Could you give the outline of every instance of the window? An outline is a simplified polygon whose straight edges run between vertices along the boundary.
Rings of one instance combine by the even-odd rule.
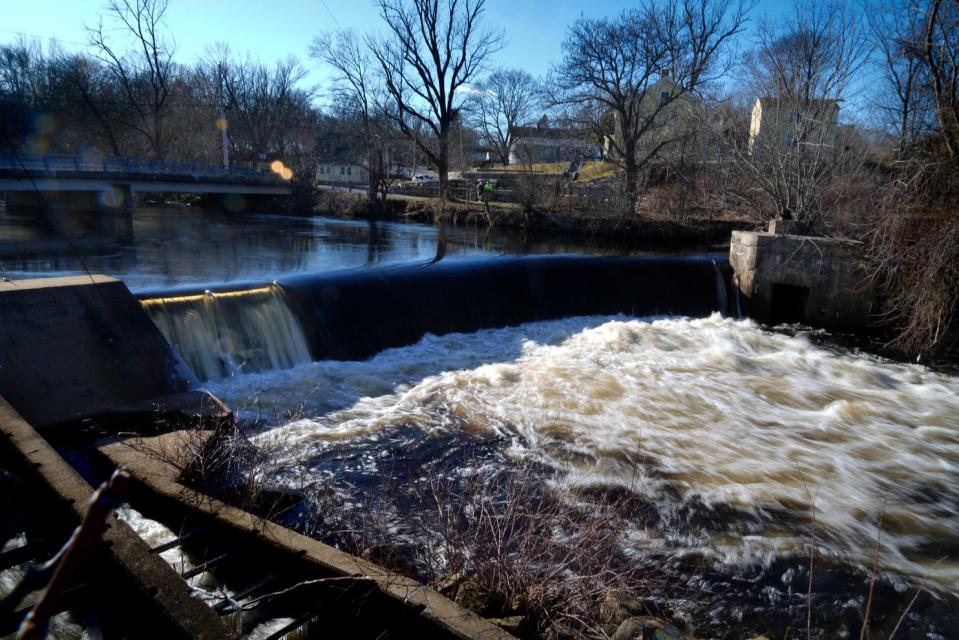
[[[340,169],[340,175],[342,176],[346,174],[345,169],[345,167],[341,166]]]
[[[662,91],[660,94],[660,100],[661,104],[664,104],[668,102],[670,98],[671,93],[668,91]]]
[[[352,167],[350,166],[346,167],[347,175],[352,175]]]

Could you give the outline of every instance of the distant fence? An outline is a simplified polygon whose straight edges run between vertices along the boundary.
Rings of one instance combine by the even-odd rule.
[[[7,153],[0,155],[0,174],[19,176],[28,175],[35,177],[119,178],[124,179],[166,179],[206,181],[281,183],[285,182],[265,164],[247,165],[233,165],[228,169],[216,164],[124,157],[93,156],[86,154],[67,155],[63,154],[52,154],[36,157]]]

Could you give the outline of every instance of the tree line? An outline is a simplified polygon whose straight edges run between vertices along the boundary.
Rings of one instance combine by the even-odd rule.
[[[167,0],[111,0],[96,25],[87,28],[91,45],[84,52],[69,52],[55,45],[46,49],[28,38],[0,48],[0,146],[38,155],[46,153],[78,153],[216,162],[222,157],[222,129],[228,127],[228,154],[233,161],[244,163],[276,157],[291,158],[312,154],[318,113],[315,106],[315,91],[303,85],[307,70],[293,57],[273,65],[235,56],[223,45],[211,49],[202,61],[186,66],[175,61],[176,45],[164,27]]]

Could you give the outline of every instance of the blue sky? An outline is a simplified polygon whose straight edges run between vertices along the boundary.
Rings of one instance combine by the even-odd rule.
[[[322,87],[326,75],[308,59],[308,48],[313,36],[322,31],[348,26],[362,31],[378,25],[377,13],[369,0],[171,0],[166,22],[177,43],[177,61],[188,63],[201,56],[208,47],[217,42],[226,42],[234,53],[253,56],[268,63],[295,54],[311,70],[310,81]],[[635,0],[488,0],[487,25],[505,31],[506,44],[493,63],[523,68],[536,75],[545,74],[551,63],[562,57],[561,43],[568,25],[582,15],[593,17],[614,14],[626,7],[636,4]],[[85,25],[95,25],[104,0],[3,0],[3,19],[0,23],[0,42],[9,42],[19,37],[18,32],[47,39],[60,39],[62,47],[73,50],[83,48],[86,41]],[[760,0],[752,14],[753,23],[762,16],[780,14],[789,0]]]

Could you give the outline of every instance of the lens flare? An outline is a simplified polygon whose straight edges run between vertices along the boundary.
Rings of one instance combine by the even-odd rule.
[[[57,119],[54,115],[47,113],[38,113],[34,119],[34,128],[38,135],[51,135],[58,127]]]
[[[100,192],[98,196],[98,200],[101,205],[107,208],[114,209],[120,209],[125,203],[125,195],[120,189],[114,188],[110,188]]]
[[[283,170],[285,168],[283,162],[279,160],[274,160],[270,165],[271,171],[275,173],[280,174]]]

